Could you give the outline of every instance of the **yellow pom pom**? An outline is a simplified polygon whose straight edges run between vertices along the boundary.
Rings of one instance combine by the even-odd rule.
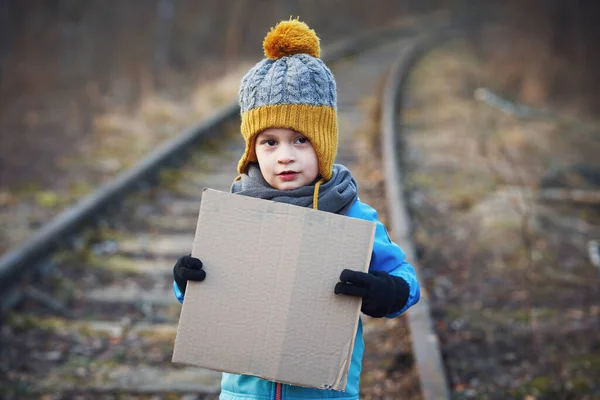
[[[273,27],[264,39],[263,46],[266,57],[275,60],[285,56],[297,54],[307,54],[317,58],[320,56],[320,50],[319,39],[314,30],[310,29],[306,24],[298,20],[292,20],[286,21],[279,22],[274,28]]]

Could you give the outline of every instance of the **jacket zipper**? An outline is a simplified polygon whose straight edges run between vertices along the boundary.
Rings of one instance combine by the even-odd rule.
[[[276,385],[276,389],[275,398],[277,400],[281,400],[281,394],[282,388],[281,383],[277,383]]]

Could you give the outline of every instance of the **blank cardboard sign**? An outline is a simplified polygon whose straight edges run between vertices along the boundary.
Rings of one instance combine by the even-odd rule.
[[[207,276],[205,282],[188,282],[177,333],[172,361],[232,373],[256,376],[273,381],[309,387],[345,390],[360,310],[360,298],[334,295],[334,288],[344,267],[367,272],[371,255],[376,223],[302,207],[206,189],[203,194],[192,254],[202,260]]]

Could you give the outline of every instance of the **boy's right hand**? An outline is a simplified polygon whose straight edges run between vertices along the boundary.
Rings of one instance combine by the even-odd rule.
[[[174,280],[182,293],[185,293],[188,280],[197,281],[202,281],[206,278],[206,272],[202,269],[203,265],[200,259],[195,258],[190,255],[179,257],[173,269]]]

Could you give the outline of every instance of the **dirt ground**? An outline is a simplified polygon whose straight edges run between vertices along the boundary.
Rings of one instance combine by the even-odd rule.
[[[411,209],[415,224],[414,238],[421,251],[422,285],[428,289],[452,391],[457,399],[600,399],[600,270],[588,256],[588,243],[600,239],[600,159],[600,128],[556,111],[532,110],[499,100],[483,88],[493,87],[493,81],[486,77],[481,66],[463,42],[452,42],[430,52],[417,64],[410,78],[403,116],[406,175]]]

